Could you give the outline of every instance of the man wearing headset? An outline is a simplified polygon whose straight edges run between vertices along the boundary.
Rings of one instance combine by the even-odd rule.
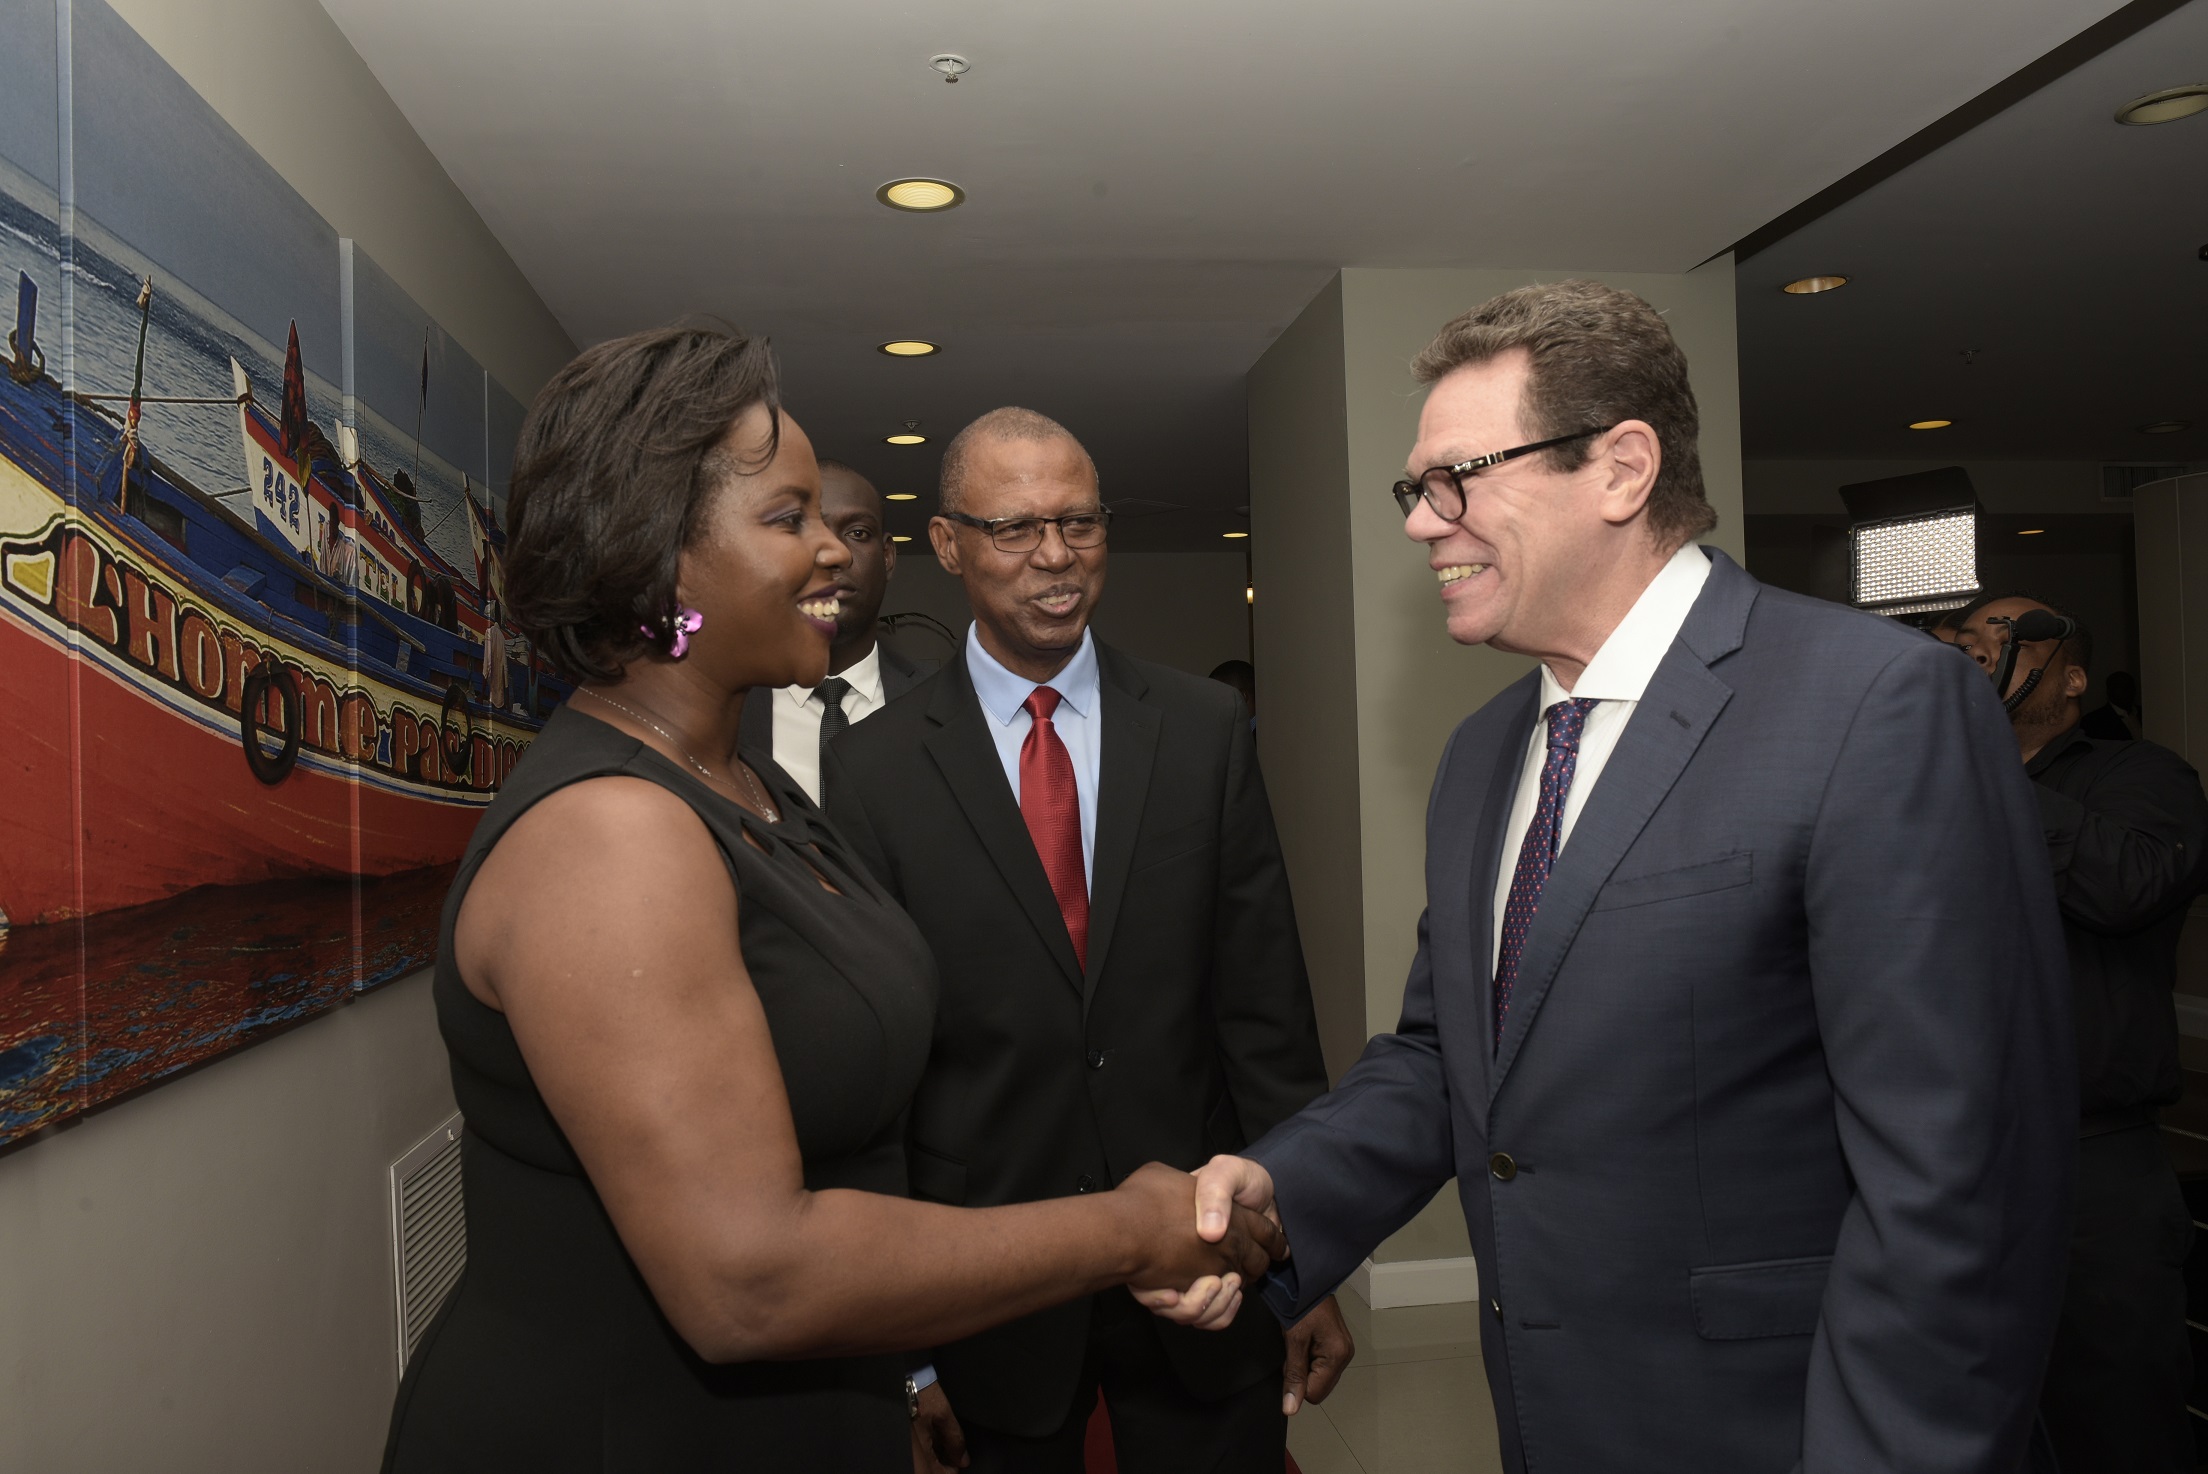
[[[2041,1406],[2065,1474],[2192,1470],[2196,1465],[2185,1399],[2192,1382],[2183,1272],[2193,1225],[2155,1117],[2183,1094],[2173,1000],[2178,942],[2208,854],[2208,806],[2197,774],[2178,755],[2151,742],[2090,738],[2080,728],[2092,657],[2092,636],[2081,622],[2039,599],[2001,595],[1967,610],[1957,644],[1996,677],[2040,804],[2073,977],[2081,1110],[2075,1226],[2064,1305]]]

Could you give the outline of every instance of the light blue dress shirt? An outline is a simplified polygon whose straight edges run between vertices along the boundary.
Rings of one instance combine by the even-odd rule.
[[[1078,794],[1085,877],[1092,877],[1102,738],[1100,670],[1092,633],[1085,631],[1081,645],[1071,660],[1048,682],[1063,698],[1051,720],[1071,759]],[[1023,706],[1037,684],[1004,668],[981,646],[975,626],[968,626],[965,663],[1016,803],[1020,795],[1020,752],[1033,721]]]

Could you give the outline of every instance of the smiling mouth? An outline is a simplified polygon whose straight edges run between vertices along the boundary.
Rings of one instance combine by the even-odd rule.
[[[1081,591],[1077,589],[1051,590],[1036,597],[1034,602],[1052,617],[1061,617],[1072,612],[1081,599]]]
[[[1439,581],[1444,587],[1463,581],[1487,570],[1490,565],[1481,563],[1452,565],[1436,569]]]
[[[825,595],[801,601],[798,605],[800,612],[813,619],[831,623],[837,620],[841,605],[840,599],[834,595]]]

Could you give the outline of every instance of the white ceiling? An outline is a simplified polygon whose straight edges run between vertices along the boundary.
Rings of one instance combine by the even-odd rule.
[[[2208,150],[2208,113],[2150,128],[2115,124],[2117,107],[2147,92],[2208,79],[2208,3],[2193,0],[1743,263],[1738,276],[1746,452],[1752,457],[1882,459],[2208,461]],[[1810,273],[1850,274],[1846,288],[1817,296],[1786,297],[1778,286]],[[2191,432],[2149,437],[2137,427],[2170,418],[2192,422]],[[1950,429],[1911,433],[1908,421],[1951,418]]]
[[[1020,402],[1065,420],[1096,452],[1109,497],[1161,499],[1205,509],[1126,527],[1126,537],[1209,547],[1246,496],[1242,376],[1337,266],[1470,264],[1587,270],[1685,271],[2116,9],[2114,0],[1665,0],[1186,1],[730,4],[723,0],[323,0],[332,15],[569,331],[582,343],[701,311],[771,334],[782,351],[791,408],[820,444],[898,490],[929,491],[940,441],[984,408]],[[874,202],[876,186],[906,173],[957,180],[969,203],[939,217],[897,214]],[[938,359],[892,362],[872,345],[905,334],[943,341]],[[972,74],[948,86],[925,63],[944,49],[972,58]],[[879,441],[912,417],[936,443],[897,453]]]

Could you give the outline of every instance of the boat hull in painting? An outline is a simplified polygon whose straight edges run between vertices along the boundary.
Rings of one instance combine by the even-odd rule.
[[[491,711],[469,697],[451,669],[409,675],[369,668],[332,619],[327,634],[279,614],[181,557],[141,523],[108,507],[68,507],[29,457],[0,457],[0,851],[0,909],[18,926],[140,904],[193,888],[302,876],[378,876],[450,862],[541,721]],[[247,677],[271,660],[299,694],[299,755],[278,783],[264,784],[248,764],[243,733]],[[255,718],[280,731],[286,715],[275,702],[260,702]]]

